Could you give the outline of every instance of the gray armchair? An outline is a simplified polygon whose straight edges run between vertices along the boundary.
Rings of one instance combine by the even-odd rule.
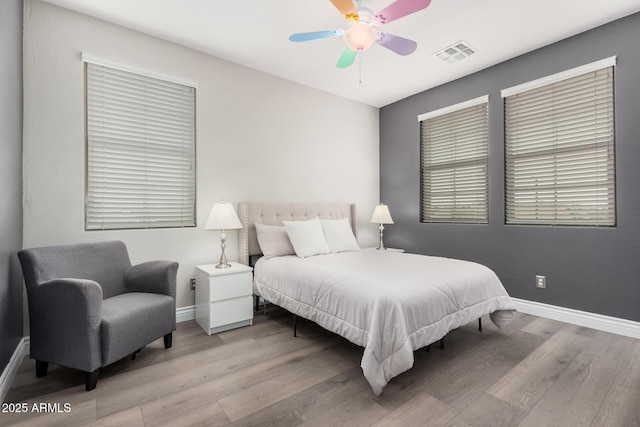
[[[99,369],[129,355],[135,355],[143,347],[163,336],[165,348],[172,347],[172,332],[176,327],[176,311],[175,307],[177,263],[168,261],[153,261],[132,266],[124,243],[119,241],[104,242],[26,249],[18,253],[24,275],[28,297],[30,328],[30,357],[36,360],[36,376],[41,377],[47,374],[48,362],[85,371],[86,391],[96,388]]]

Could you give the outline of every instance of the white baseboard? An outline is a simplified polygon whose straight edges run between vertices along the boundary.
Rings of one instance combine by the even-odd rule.
[[[185,307],[177,308],[176,311],[176,322],[179,323],[192,320],[195,320],[195,305]]]
[[[29,345],[30,337],[23,337],[19,343],[8,364],[3,371],[0,377],[0,402],[3,402],[7,394],[11,384],[23,360],[23,358],[29,354]]]
[[[520,312],[585,327],[612,333],[624,336],[640,339],[640,322],[618,318],[587,312],[531,301],[514,298],[512,298],[517,308]]]

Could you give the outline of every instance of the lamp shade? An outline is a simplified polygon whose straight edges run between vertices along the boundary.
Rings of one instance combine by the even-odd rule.
[[[375,207],[373,214],[370,221],[371,223],[384,224],[392,224],[394,223],[389,211],[388,206],[383,204],[380,204]]]
[[[346,45],[354,52],[362,52],[370,48],[376,41],[378,37],[377,30],[367,23],[359,22],[351,25],[343,34],[343,39]]]
[[[205,227],[208,230],[224,230],[239,229],[243,227],[231,203],[222,201],[214,204]]]

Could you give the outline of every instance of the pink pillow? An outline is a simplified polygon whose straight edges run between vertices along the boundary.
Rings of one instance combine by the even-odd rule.
[[[267,258],[290,255],[295,255],[294,249],[291,243],[286,230],[284,226],[267,225],[259,223],[255,223],[258,242],[263,255]]]

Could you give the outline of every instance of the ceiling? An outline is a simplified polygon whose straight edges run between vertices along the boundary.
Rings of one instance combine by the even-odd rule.
[[[220,58],[372,106],[381,107],[411,95],[483,69],[514,57],[633,13],[640,11],[640,0],[435,0],[425,9],[384,26],[383,31],[417,41],[418,49],[410,56],[400,56],[376,44],[360,55],[353,66],[338,70],[336,63],[344,48],[342,37],[336,37],[300,43],[289,42],[288,36],[295,33],[346,28],[346,21],[328,0],[44,0],[51,3],[186,46]],[[478,52],[459,62],[447,63],[431,55],[436,52],[462,39]],[[362,0],[362,4],[376,12],[390,4],[394,0]]]

